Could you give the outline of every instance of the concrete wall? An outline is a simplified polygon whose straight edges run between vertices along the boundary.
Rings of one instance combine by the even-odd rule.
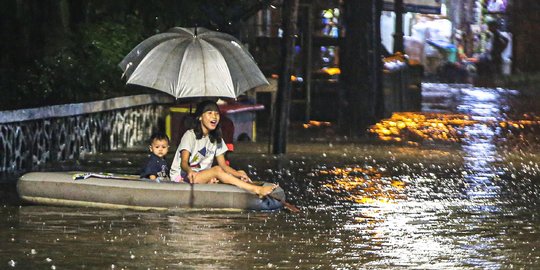
[[[0,112],[0,171],[14,172],[31,170],[47,162],[78,158],[85,153],[93,153],[129,147],[147,140],[153,130],[157,129],[166,112],[165,103],[173,102],[171,98],[151,95],[139,95],[94,102],[51,106],[40,108]]]

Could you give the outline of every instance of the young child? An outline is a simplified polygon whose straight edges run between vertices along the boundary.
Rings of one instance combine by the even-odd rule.
[[[234,169],[227,165],[226,160],[224,155],[227,151],[227,146],[223,140],[220,125],[220,113],[218,105],[212,101],[204,101],[198,104],[195,114],[194,128],[185,132],[177,149],[171,168],[171,180],[177,182],[200,183],[214,183],[218,181],[236,186],[254,193],[261,197],[269,195],[278,185],[266,186],[260,186],[252,184],[250,179],[244,171]],[[212,167],[215,158],[218,165]]]
[[[141,178],[148,178],[152,180],[163,181],[168,181],[169,179],[168,173],[169,169],[167,163],[164,158],[168,152],[169,146],[169,138],[165,134],[159,133],[155,133],[150,137],[150,142],[149,149],[151,153],[145,165],[142,170],[141,174]]]

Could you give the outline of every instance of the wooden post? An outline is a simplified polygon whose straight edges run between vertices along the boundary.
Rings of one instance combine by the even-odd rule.
[[[371,66],[370,71],[370,80],[371,88],[375,95],[375,119],[380,119],[384,118],[384,106],[383,81],[382,43],[381,38],[381,17],[383,5],[383,1],[379,0],[374,0],[371,5],[371,10],[370,37],[371,45],[368,50],[369,54],[369,60],[368,64]]]
[[[304,69],[305,101],[305,122],[309,121],[311,118],[311,97],[312,75],[312,57],[313,45],[312,41],[313,21],[313,13],[311,5],[303,5],[304,18],[302,26],[303,26],[303,47],[302,47],[304,62]]]
[[[284,0],[282,8],[282,24],[283,36],[281,40],[280,72],[278,80],[278,88],[275,113],[275,123],[273,126],[273,134],[274,138],[273,143],[273,154],[284,154],[286,150],[287,134],[290,111],[291,97],[291,83],[290,78],[292,73],[294,52],[297,27],[297,15],[299,3],[299,0]]]
[[[403,0],[394,0],[395,23],[394,42],[394,53],[399,52],[404,52],[403,35],[404,37],[403,26],[403,21],[404,5]]]

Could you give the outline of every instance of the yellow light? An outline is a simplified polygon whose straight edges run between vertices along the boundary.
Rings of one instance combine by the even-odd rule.
[[[340,68],[334,67],[332,68],[324,68],[321,70],[329,75],[337,75],[341,74]]]
[[[457,114],[423,113],[403,112],[399,112],[394,114],[388,119],[384,119],[369,128],[369,132],[376,134],[382,139],[387,141],[406,142],[413,140],[444,141],[455,142],[460,140],[459,135],[455,128],[470,125],[477,123],[476,121],[468,120],[468,116]]]

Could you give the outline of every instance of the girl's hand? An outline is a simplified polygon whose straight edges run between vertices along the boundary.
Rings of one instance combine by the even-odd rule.
[[[191,171],[187,173],[187,178],[190,184],[191,182],[191,184],[195,183],[195,178],[197,174],[197,172]]]
[[[245,172],[246,171],[240,170],[238,171],[239,175],[238,176],[240,179],[241,180],[248,183],[252,183],[252,181],[249,177]]]

